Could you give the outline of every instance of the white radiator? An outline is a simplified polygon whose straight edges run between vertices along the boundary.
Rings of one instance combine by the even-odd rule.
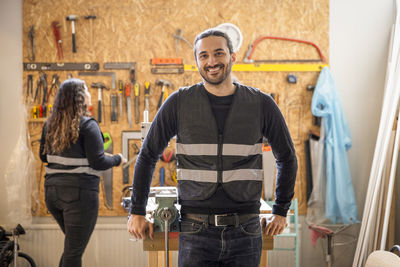
[[[99,218],[98,222],[92,235],[83,257],[83,267],[148,267],[148,253],[142,250],[142,242],[139,241],[135,242],[129,241],[129,235],[126,229],[126,223],[100,223],[110,218]],[[64,236],[58,225],[46,218],[47,223],[41,223],[35,224],[25,227],[27,234],[20,237],[20,243],[21,251],[30,255],[35,261],[38,267],[57,267],[62,253]],[[268,257],[268,266],[272,266],[276,267],[280,266],[284,267],[295,266],[295,259],[294,252],[282,251],[270,251]],[[286,247],[291,247],[294,241],[290,238],[275,239],[275,246]],[[177,267],[177,253],[174,253],[172,267]],[[121,221],[126,221],[124,217]]]
[[[147,266],[147,261],[148,253],[142,251],[142,242],[139,241],[135,242],[129,241],[129,235],[126,229],[126,224],[97,224],[86,249],[83,258],[83,266],[88,267],[143,267]],[[20,237],[20,246],[22,251],[30,255],[35,261],[38,267],[57,267],[62,253],[64,236],[57,224],[34,224],[26,228],[27,235]]]
[[[268,266],[271,267],[295,267],[296,258],[295,253],[294,251],[278,250],[271,250],[269,251],[268,252]],[[285,248],[293,248],[294,246],[294,238],[290,237],[281,238],[279,237],[275,237],[274,240],[274,247]]]

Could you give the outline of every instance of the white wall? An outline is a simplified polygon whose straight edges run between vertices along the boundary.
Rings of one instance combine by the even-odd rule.
[[[348,153],[352,176],[360,215],[363,210],[365,197],[368,184],[368,180],[374,151],[381,112],[389,42],[391,26],[393,22],[393,15],[394,5],[393,0],[372,1],[355,0],[351,1],[331,1],[330,14],[330,63],[342,102],[344,111],[348,120],[352,134],[353,146]]]
[[[373,1],[357,0],[348,1],[342,0],[330,0],[330,67],[337,86],[338,91],[343,107],[344,113],[348,121],[352,136],[353,145],[348,154],[360,221],[363,212],[365,199],[378,129],[382,104],[390,31],[393,19],[394,4],[392,0]],[[311,247],[309,239],[310,233],[305,226],[302,232],[302,266],[324,266],[323,251],[324,241],[319,240],[316,248]],[[351,266],[354,250],[356,243],[351,246],[335,248],[336,255],[341,255],[334,266]],[[349,231],[354,234],[358,231]]]
[[[23,115],[21,110],[22,100],[21,102],[22,79],[22,0],[1,0],[0,3],[0,68],[0,138],[1,142],[0,163],[0,195],[2,199],[0,202],[0,224],[6,220],[5,216],[9,207],[8,203],[4,200],[5,193],[4,189],[4,175],[7,168],[8,161],[17,141],[23,121]]]
[[[377,134],[383,95],[383,87],[385,76],[390,26],[392,22],[392,11],[394,7],[392,0],[372,1],[354,0],[350,1],[340,0],[331,0],[330,5],[330,65],[342,101],[344,112],[348,120],[352,134],[353,145],[348,154],[360,217],[364,207],[364,202]],[[1,142],[0,163],[0,196],[4,196],[3,180],[7,162],[17,140],[20,130],[20,126],[23,122],[21,110],[22,68],[22,0],[1,0],[0,5],[0,34],[1,38],[0,47],[0,138]],[[302,266],[324,266],[321,243],[315,249],[310,246],[308,228],[303,226],[302,237]],[[0,225],[6,220],[4,212],[8,205],[6,201],[0,201]],[[339,266],[347,266],[344,262]]]

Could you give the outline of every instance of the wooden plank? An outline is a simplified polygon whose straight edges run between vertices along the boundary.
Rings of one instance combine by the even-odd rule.
[[[149,239],[147,239],[143,241],[143,250],[146,251],[165,251],[165,241],[164,232],[155,232],[153,238],[153,240]],[[169,250],[173,251],[177,251],[178,249],[178,239],[179,233],[177,232],[170,232],[168,238]]]

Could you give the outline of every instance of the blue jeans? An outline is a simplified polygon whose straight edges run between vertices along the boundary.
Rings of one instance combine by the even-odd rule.
[[[181,220],[181,231],[179,237],[179,246],[178,267],[209,267],[213,266],[218,267],[226,266],[233,267],[259,267],[262,249],[262,233],[259,218],[255,217],[250,220],[246,223],[242,224],[237,227],[233,226],[218,227],[186,219]]]
[[[98,213],[99,200],[97,191],[88,190],[77,187],[53,186],[45,186],[45,198],[46,206],[57,222],[65,235],[63,255],[60,260],[60,266],[65,267],[78,267],[82,266],[82,256],[96,224]]]

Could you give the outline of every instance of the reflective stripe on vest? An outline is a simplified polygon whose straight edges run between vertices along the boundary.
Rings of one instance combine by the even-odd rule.
[[[89,163],[87,158],[73,158],[54,155],[47,155],[47,160],[49,164],[57,164],[67,166],[77,166],[76,168],[70,169],[63,169],[46,167],[45,169],[45,173],[48,174],[59,174],[63,173],[74,174],[83,174],[83,173],[91,175],[100,176],[102,175],[102,171],[98,171],[93,169],[94,168],[89,167]]]
[[[80,167],[73,169],[56,169],[45,167],[45,173],[48,174],[68,173],[73,174],[83,174],[83,173],[91,175],[100,176],[102,175],[102,171],[97,171],[89,167]]]
[[[54,163],[63,165],[74,166],[89,166],[89,163],[87,158],[71,158],[53,155],[47,155],[47,159],[48,163]]]
[[[176,147],[177,154],[192,155],[209,155],[213,156],[217,155],[218,144],[186,144],[178,143],[177,142]]]
[[[187,180],[199,182],[207,182],[216,183],[217,181],[217,171],[200,170],[182,169],[177,169],[177,180]]]
[[[187,144],[177,143],[176,146],[177,150],[177,154],[190,155],[196,156],[199,155],[206,155],[213,156],[217,155],[218,144]],[[223,144],[223,148],[222,153],[223,156],[247,156],[251,155],[262,154],[262,143],[258,143],[253,145],[233,144]]]
[[[246,181],[244,180],[262,181],[263,179],[263,170],[259,169],[241,169],[237,170],[223,171],[222,177],[223,183],[235,181]]]
[[[239,169],[237,170],[223,171],[222,178],[223,182],[242,181],[252,180],[253,181],[263,181],[263,170],[257,169]],[[218,171],[197,170],[181,169],[177,169],[177,180],[187,180],[199,182],[208,182],[217,183],[217,177]]]

